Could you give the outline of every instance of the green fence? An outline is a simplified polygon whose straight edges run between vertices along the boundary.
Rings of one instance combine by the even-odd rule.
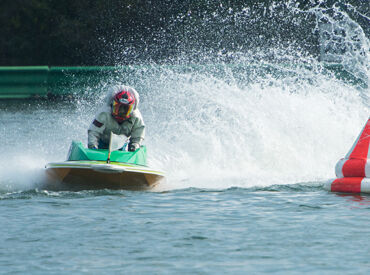
[[[180,65],[144,66],[128,66],[116,67],[112,66],[70,67],[50,67],[46,66],[24,67],[0,67],[0,99],[31,98],[42,98],[63,96],[73,94],[89,93],[92,88],[100,87],[105,85],[114,79],[123,80],[131,82],[140,78],[145,78],[145,74],[158,74],[158,78],[167,69],[182,73],[190,71],[210,74],[223,78],[225,71],[224,64],[219,65],[215,64],[211,65],[192,65],[184,66]],[[251,82],[256,72],[260,75],[268,74],[277,77],[284,77],[288,75],[296,76],[296,72],[295,65],[290,64],[270,65],[259,65],[229,64],[228,67],[242,82]],[[361,88],[368,88],[368,82],[365,76],[362,78],[354,75],[346,70],[339,64],[323,64],[324,71],[322,73],[330,77],[334,77],[354,86]],[[314,70],[310,66],[304,65],[306,70]]]
[[[33,97],[37,96],[46,95],[48,90],[47,85],[48,79],[48,75],[49,67],[45,66],[39,66],[37,67],[0,67],[0,98],[16,98]]]
[[[113,74],[118,69],[115,67],[60,67],[36,66],[31,66],[29,67],[0,67],[0,99],[31,98],[41,98],[53,96],[63,96],[71,93],[71,91],[77,87],[82,88],[80,87],[95,85],[105,77]]]

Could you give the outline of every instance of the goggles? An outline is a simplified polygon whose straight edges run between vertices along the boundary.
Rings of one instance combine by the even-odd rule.
[[[113,103],[112,108],[112,112],[113,116],[118,117],[116,118],[126,119],[130,117],[134,106],[134,104],[130,104],[118,102],[114,100]]]

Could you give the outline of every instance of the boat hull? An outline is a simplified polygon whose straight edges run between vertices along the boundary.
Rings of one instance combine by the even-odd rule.
[[[82,190],[113,189],[117,190],[121,189],[126,190],[147,190],[152,188],[165,178],[162,172],[153,170],[145,166],[134,165],[121,163],[114,163],[108,164],[104,162],[96,161],[65,161],[67,162],[55,163],[50,163],[46,165],[46,174],[48,178],[48,189],[59,190],[71,190],[75,191]]]

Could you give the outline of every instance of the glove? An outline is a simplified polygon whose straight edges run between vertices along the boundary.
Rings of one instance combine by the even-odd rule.
[[[97,149],[99,148],[95,145],[89,144],[88,147],[90,149]]]
[[[128,147],[128,151],[132,152],[137,150],[139,148],[139,144],[135,143],[130,143]]]

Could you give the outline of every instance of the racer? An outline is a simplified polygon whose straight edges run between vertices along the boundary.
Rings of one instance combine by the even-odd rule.
[[[120,85],[111,88],[107,94],[105,103],[98,112],[88,129],[88,148],[93,149],[107,149],[109,146],[111,132],[117,135],[124,135],[129,137],[128,151],[134,151],[138,149],[144,139],[145,133],[145,125],[141,114],[138,108],[139,102],[139,94],[134,88],[127,86]]]

